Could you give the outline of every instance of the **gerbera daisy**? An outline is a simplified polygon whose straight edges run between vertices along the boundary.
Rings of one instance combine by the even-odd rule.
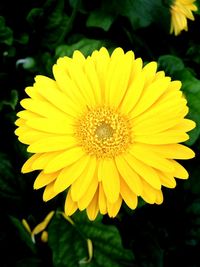
[[[25,89],[29,97],[21,101],[21,105],[25,110],[18,113],[16,134],[21,142],[29,145],[27,151],[33,154],[22,167],[22,172],[26,173],[36,170],[41,170],[34,183],[34,189],[45,187],[43,197],[44,201],[48,201],[63,191],[67,191],[65,206],[65,213],[70,217],[77,209],[82,210],[86,209],[89,219],[94,220],[99,212],[114,218],[117,214],[123,201],[132,209],[136,208],[139,196],[149,203],[162,203],[163,199],[161,188],[162,186],[174,188],[176,184],[174,177],[182,179],[188,179],[188,172],[174,159],[189,159],[194,157],[194,153],[190,148],[178,143],[186,141],[189,137],[186,132],[194,128],[196,124],[192,121],[184,118],[188,112],[187,102],[180,90],[181,86],[181,81],[173,81],[162,71],[157,71],[157,62],[150,62],[143,67],[142,58],[135,59],[133,51],[125,52],[120,48],[116,48],[110,56],[106,48],[102,48],[86,58],[79,51],[75,51],[72,58],[66,57],[59,58],[57,62],[53,67],[54,80],[44,76],[36,76],[34,85]]]
[[[194,17],[192,11],[197,11],[197,6],[194,4],[195,0],[174,0],[170,8],[171,16],[171,24],[170,33],[174,33],[176,36],[180,34],[182,30],[188,31],[187,19],[194,20]]]

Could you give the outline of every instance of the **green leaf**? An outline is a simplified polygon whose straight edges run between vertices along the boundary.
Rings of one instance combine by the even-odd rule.
[[[66,35],[71,29],[73,21],[75,17],[76,12],[72,12],[71,18],[67,15],[66,14],[64,9],[65,7],[65,1],[63,0],[56,1],[52,0],[48,0],[42,8],[33,8],[29,13],[27,17],[27,20],[35,30],[39,36],[38,36],[41,40],[42,46],[52,49],[53,48],[63,41]]]
[[[71,224],[60,215],[58,214],[54,217],[49,226],[49,244],[52,250],[53,256],[53,262],[55,267],[62,267],[66,266],[71,267],[78,267],[85,264],[82,263],[88,260],[88,255],[87,239],[91,239],[93,250],[93,255],[91,261],[87,262],[86,266],[95,267],[102,267],[100,266],[109,267],[114,267],[132,266],[133,259],[133,255],[131,251],[124,249],[122,245],[120,236],[118,231],[116,227],[108,225],[104,225],[101,221],[96,221],[92,222],[87,219],[87,216],[83,216],[83,211],[82,213],[78,213],[70,219],[74,220],[75,224]]]
[[[0,111],[3,109],[4,105],[9,106],[14,110],[15,110],[15,108],[18,102],[18,94],[17,90],[12,90],[10,94],[10,99],[8,100],[4,100],[0,101]]]
[[[33,25],[35,22],[35,21],[39,20],[40,17],[41,19],[44,13],[42,8],[32,8],[34,9],[30,9],[32,10],[28,13],[27,18],[26,18],[29,23],[29,24]]]
[[[0,197],[8,197],[17,198],[18,196],[16,195],[15,184],[14,174],[13,170],[12,165],[5,153],[0,153]]]
[[[179,71],[183,69],[184,69],[184,64],[182,60],[180,58],[173,55],[162,55],[164,56],[160,56],[158,60],[158,66],[160,69],[164,69],[167,74],[169,75],[173,75],[175,73],[173,72]]]
[[[187,56],[193,61],[198,64],[200,64],[200,45],[198,44],[193,43],[195,42],[191,42],[189,49],[187,51]]]
[[[97,27],[103,29],[104,31],[108,31],[110,28],[115,19],[116,15],[109,13],[111,12],[106,12],[106,9],[97,9],[89,14],[86,24],[87,27]]]
[[[64,56],[69,56],[70,58],[75,50],[79,50],[86,56],[90,55],[94,50],[97,50],[101,48],[105,43],[104,41],[100,40],[90,39],[86,38],[82,38],[77,42],[70,45],[62,45],[57,47],[56,50],[55,54],[56,58]]]
[[[31,235],[30,234],[25,228],[20,220],[12,216],[10,216],[10,218],[12,222],[17,229],[18,234],[21,240],[24,241],[27,246],[33,253],[36,253],[36,247],[31,238]]]
[[[4,17],[0,16],[0,43],[3,43],[10,46],[11,44],[12,46],[13,40],[13,33],[11,29],[5,25],[5,21]]]
[[[157,16],[162,17],[162,21],[159,22],[165,24],[167,19],[168,21],[168,9],[163,5],[161,0],[150,0],[152,1],[146,0],[124,0],[119,2],[122,2],[118,4],[121,15],[128,17],[129,20],[134,30],[135,30],[139,28],[150,26],[149,25],[154,22],[159,18]]]

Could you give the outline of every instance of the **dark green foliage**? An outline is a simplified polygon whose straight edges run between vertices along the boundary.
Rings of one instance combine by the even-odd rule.
[[[71,218],[76,223],[73,225],[71,224],[62,217],[62,215],[57,214],[52,221],[49,227],[49,245],[53,252],[53,261],[55,266],[58,267],[66,266],[73,267],[79,266],[88,259],[87,239],[90,239],[92,242],[93,249],[93,253],[92,260],[86,265],[91,267],[106,266],[110,267],[114,266],[119,267],[128,266],[132,266],[133,262],[133,255],[130,250],[125,250],[122,246],[120,236],[115,226],[108,225],[104,225],[101,221],[96,220],[96,222],[94,223],[88,220],[86,214],[82,213],[78,213]]]
[[[200,1],[196,1],[199,9],[195,14],[195,22],[188,21],[188,32],[183,32],[177,37],[169,34],[170,24],[170,14],[169,7],[173,0],[99,0],[95,1],[83,0],[50,0],[20,1],[3,0],[0,4],[0,159],[0,248],[1,254],[0,267],[38,267],[42,266],[55,267],[74,267],[78,266],[105,267],[119,267],[123,266],[142,267],[170,267],[174,266],[191,267],[200,267],[200,261],[200,159],[200,138],[200,47],[199,43],[200,13]],[[43,220],[50,210],[63,210],[65,192],[47,203],[42,202],[42,189],[37,191],[33,190],[33,183],[37,173],[21,174],[21,167],[29,156],[26,151],[26,146],[21,144],[14,135],[16,114],[21,108],[19,104],[20,100],[26,96],[23,88],[33,84],[35,75],[40,74],[52,77],[52,66],[60,56],[71,56],[74,50],[78,49],[86,56],[90,55],[92,51],[105,45],[111,52],[115,47],[121,46],[125,51],[133,50],[137,57],[141,57],[145,63],[153,60],[158,62],[158,70],[163,70],[174,80],[182,80],[182,90],[187,100],[190,109],[187,117],[193,119],[198,126],[189,133],[191,139],[185,144],[192,147],[196,153],[196,158],[182,163],[190,173],[190,178],[186,181],[177,180],[177,186],[174,190],[163,188],[164,202],[161,206],[153,205],[147,205],[141,200],[139,206],[135,211],[131,211],[124,203],[116,219],[100,216],[93,222],[88,221],[84,212],[75,214],[72,218],[75,225],[64,219],[60,212],[56,213],[47,228],[49,239],[47,243],[43,243],[40,238],[41,234],[36,235],[34,244],[21,219],[26,219],[32,229]],[[93,246],[93,256],[90,262],[86,263],[88,256],[87,239],[91,239]]]

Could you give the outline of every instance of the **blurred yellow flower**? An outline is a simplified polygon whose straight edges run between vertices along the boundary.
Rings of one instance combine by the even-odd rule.
[[[193,3],[197,2],[194,0],[174,0],[170,8],[171,16],[171,24],[170,33],[174,33],[176,36],[180,34],[182,30],[183,30],[187,31],[188,29],[187,19],[194,20],[194,17],[192,11],[197,11],[197,6]]]
[[[137,207],[138,196],[142,197],[146,202],[160,204],[163,200],[161,186],[173,188],[177,185],[174,178],[187,179],[188,173],[175,159],[189,159],[194,157],[194,153],[190,148],[178,143],[186,141],[190,137],[186,133],[195,127],[195,122],[184,118],[188,112],[187,102],[180,90],[181,86],[181,81],[173,81],[162,71],[157,72],[157,62],[150,62],[143,67],[142,58],[136,58],[131,50],[126,53],[120,48],[116,48],[110,56],[106,48],[102,48],[86,58],[79,51],[75,51],[72,58],[66,57],[59,58],[57,62],[53,67],[54,80],[43,76],[36,76],[34,85],[25,89],[29,97],[21,101],[21,105],[25,110],[19,112],[16,124],[18,128],[15,132],[21,142],[28,145],[28,152],[35,153],[27,161],[22,168],[22,173],[41,170],[33,185],[35,189],[45,187],[43,198],[46,202],[61,192],[67,191],[65,206],[65,212],[67,216],[72,215],[77,209],[82,210],[86,209],[89,219],[94,220],[99,212],[113,217],[117,216],[123,200],[132,210]]]

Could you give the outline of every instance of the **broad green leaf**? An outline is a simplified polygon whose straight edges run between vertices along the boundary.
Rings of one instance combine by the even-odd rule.
[[[12,46],[13,40],[13,33],[11,29],[5,25],[5,21],[4,17],[0,16],[0,43],[3,43],[10,46],[11,44]]]
[[[104,10],[98,9],[90,13],[86,23],[87,27],[97,27],[103,29],[104,31],[108,31],[110,28],[112,24],[115,19],[116,16],[113,14],[106,12],[106,10]]]
[[[25,243],[30,249],[33,253],[36,253],[36,247],[31,238],[31,235],[30,234],[25,228],[20,220],[12,216],[10,216],[10,218],[12,222],[17,229],[18,234],[20,239],[25,242]]]
[[[164,6],[161,0],[150,0],[152,1],[146,0],[121,0],[118,6],[120,14],[127,17],[129,20],[134,30],[140,28],[149,26],[152,23],[158,21],[158,18],[162,17],[162,21],[161,19],[160,22],[164,26],[169,23],[168,18],[169,20],[169,13],[168,9]]]
[[[84,38],[82,38],[77,42],[70,45],[62,45],[57,47],[55,55],[56,55],[56,58],[64,56],[69,56],[70,58],[75,50],[79,50],[86,56],[90,55],[94,50],[97,50],[101,48],[105,43],[104,41],[92,39]]]
[[[14,111],[15,109],[15,108],[18,102],[18,94],[17,90],[12,90],[10,94],[10,99],[8,100],[0,100],[0,112],[5,104],[5,106],[10,106]]]
[[[193,42],[191,42],[189,49],[187,51],[187,56],[193,61],[198,64],[200,64],[200,45]]]
[[[73,267],[78,267],[82,265],[86,265],[92,267],[114,267],[132,266],[134,256],[131,251],[123,248],[119,233],[116,227],[109,225],[105,225],[99,220],[92,222],[87,219],[87,216],[83,216],[83,213],[78,213],[70,218],[74,221],[74,224],[70,224],[70,222],[64,219],[61,215],[57,214],[53,219],[48,228],[49,236],[49,244],[52,250],[53,256],[53,262],[55,267],[60,267],[64,266]],[[87,240],[89,239],[92,245],[92,259],[87,262],[89,256]]]
[[[46,47],[50,49],[54,48],[58,44],[63,41],[66,35],[71,29],[75,14],[75,11],[70,17],[66,14],[64,9],[65,5],[65,1],[63,0],[56,1],[50,0],[48,0],[43,7],[37,8],[33,8],[29,13],[27,17],[28,21],[38,34],[41,34],[40,38],[43,47]]]
[[[169,75],[173,75],[175,73],[173,72],[179,71],[183,69],[184,69],[184,64],[182,60],[180,58],[173,55],[162,55],[164,56],[160,56],[158,60],[158,65],[160,69],[164,69],[167,74]]]
[[[31,9],[27,16],[27,18],[26,18],[29,23],[29,24],[33,25],[35,22],[39,20],[40,17],[41,19],[44,13],[43,8],[34,8],[32,9]]]
[[[16,194],[15,184],[14,173],[11,162],[9,160],[6,154],[2,153],[0,153],[0,197],[7,197],[18,198],[18,196]]]

